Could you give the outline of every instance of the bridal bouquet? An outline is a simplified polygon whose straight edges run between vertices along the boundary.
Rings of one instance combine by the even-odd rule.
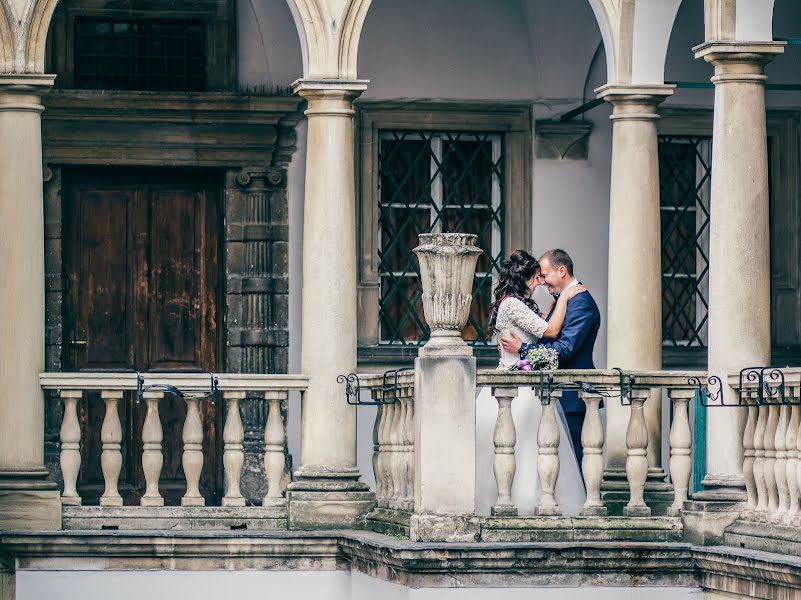
[[[520,359],[517,363],[510,368],[510,370],[516,370],[527,371],[543,369],[558,369],[558,352],[554,349],[538,346],[527,351],[524,358]]]

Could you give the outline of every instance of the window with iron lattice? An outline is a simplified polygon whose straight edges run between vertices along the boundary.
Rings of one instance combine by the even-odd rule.
[[[668,135],[659,137],[661,235],[662,239],[662,331],[663,347],[707,347],[709,287],[708,283],[711,168],[711,137],[677,136]]]
[[[378,174],[379,343],[385,345],[417,345],[425,342],[430,335],[423,316],[421,281],[418,264],[412,249],[418,244],[418,234],[433,232],[460,232],[476,234],[483,253],[478,260],[472,293],[473,299],[468,322],[461,335],[473,345],[491,344],[491,335],[486,330],[491,304],[491,294],[502,259],[504,227],[504,163],[502,134],[482,132],[384,131],[379,132]]]
[[[204,23],[198,20],[138,19],[120,19],[79,17],[74,22],[74,75],[76,88],[157,91],[203,91],[206,86],[206,35]]]

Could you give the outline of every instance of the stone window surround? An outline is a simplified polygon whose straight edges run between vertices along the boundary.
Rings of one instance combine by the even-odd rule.
[[[799,225],[801,202],[799,135],[801,128],[801,111],[786,109],[767,109],[767,126],[769,145],[771,204],[771,279],[772,283],[771,315],[777,314],[780,308],[793,304],[796,308],[792,326],[785,321],[772,317],[771,330],[773,343],[772,362],[777,365],[794,364],[801,361],[801,347],[781,343],[783,337],[801,338],[801,259],[801,229]],[[666,106],[659,109],[660,119],[657,123],[657,131],[661,135],[712,136],[713,109]],[[663,352],[663,364],[665,368],[706,368],[706,348],[676,348],[664,347]]]
[[[504,199],[506,215],[527,215],[529,218],[506,218],[505,245],[503,252],[507,255],[517,248],[530,246],[532,235],[532,125],[531,106],[527,103],[510,103],[359,101],[355,103],[357,112],[356,158],[357,164],[358,284],[359,321],[357,326],[359,367],[371,370],[390,365],[410,364],[417,355],[417,346],[391,346],[378,344],[379,322],[378,234],[377,230],[378,212],[378,135],[380,130],[402,130],[499,132],[503,134],[505,163]],[[479,360],[486,359],[487,364],[497,362],[497,349],[491,347],[475,349]]]

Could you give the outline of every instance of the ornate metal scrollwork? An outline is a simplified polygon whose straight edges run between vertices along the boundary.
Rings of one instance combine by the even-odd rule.
[[[790,404],[786,401],[785,386],[785,379],[784,374],[780,369],[774,368],[766,367],[760,370],[760,385],[759,398],[760,404]],[[771,382],[775,382],[775,386],[771,386]]]
[[[724,391],[722,381],[719,377],[713,375],[708,377],[706,385],[702,385],[699,377],[689,377],[688,384],[697,388],[697,396],[700,401],[702,406],[707,407],[731,406],[736,407],[741,406],[741,401],[739,397],[737,404],[727,405],[725,401]]]
[[[410,368],[401,368],[384,372],[381,386],[379,390],[381,393],[381,400],[373,401],[363,401],[360,399],[361,389],[361,383],[358,375],[354,373],[337,376],[337,382],[344,385],[345,389],[345,397],[347,404],[355,406],[374,406],[394,404],[398,401],[398,391],[399,373],[414,370]]]
[[[137,372],[137,403],[141,403],[144,392],[163,392],[182,399],[191,398],[199,399],[210,398],[212,404],[216,404],[217,398],[219,392],[218,387],[219,384],[218,379],[213,373],[208,373],[210,381],[209,391],[195,392],[185,392],[175,386],[168,384],[162,384],[144,385],[144,377],[141,373]]]
[[[781,369],[769,367],[747,367],[740,370],[738,390],[736,403],[726,403],[721,379],[714,375],[709,377],[707,385],[703,387],[698,378],[692,377],[688,380],[689,384],[697,387],[701,404],[705,407],[743,407],[754,406],[748,400],[748,391],[757,391],[756,401],[758,405],[790,405],[801,404],[801,402],[793,400],[786,395],[785,376]],[[717,386],[717,391],[713,391],[713,386]]]
[[[618,368],[612,368],[618,373],[619,379],[619,385],[617,390],[598,389],[592,384],[586,381],[576,380],[570,382],[566,382],[554,385],[552,372],[547,374],[542,370],[539,371],[540,381],[539,385],[542,404],[546,405],[551,403],[551,396],[554,391],[571,391],[591,393],[608,399],[615,398],[620,398],[621,404],[626,405],[630,405],[634,386],[636,378],[634,375],[626,375],[622,369]]]

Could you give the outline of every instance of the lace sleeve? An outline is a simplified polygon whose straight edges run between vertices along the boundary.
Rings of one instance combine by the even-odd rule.
[[[509,311],[508,316],[510,321],[516,326],[539,339],[542,337],[548,325],[548,323],[522,302],[515,298],[511,298],[502,305]]]

